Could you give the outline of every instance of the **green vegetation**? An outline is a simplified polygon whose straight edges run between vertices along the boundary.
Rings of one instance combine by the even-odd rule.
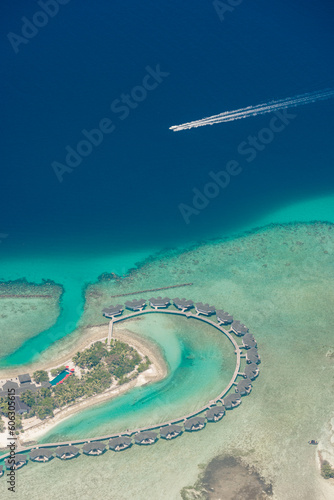
[[[49,381],[49,378],[47,372],[43,370],[39,370],[33,373],[33,377],[34,381],[38,384],[42,382],[43,381]]]
[[[137,372],[140,373],[148,369],[151,363],[148,357],[146,355],[145,357],[145,361],[141,362],[137,368]]]
[[[322,465],[321,466],[321,475],[326,479],[334,478],[334,470],[328,462],[329,461],[323,461]]]
[[[51,372],[52,377],[56,377],[58,375],[67,368],[63,365],[64,366],[61,366],[55,369],[52,369]]]
[[[18,435],[18,430],[21,429],[22,429],[22,417],[19,415],[15,415],[15,426],[16,432]]]
[[[97,342],[87,349],[82,352],[78,352],[74,357],[73,360],[81,369],[90,369],[99,365],[102,364],[109,373],[114,377],[118,379],[132,371],[141,363],[141,357],[135,349],[124,343],[116,340],[111,345],[110,350],[101,342]]]
[[[129,381],[148,368],[151,363],[147,355],[143,361],[137,350],[119,341],[114,341],[110,349],[100,341],[83,351],[76,354],[73,359],[74,363],[81,368],[81,379],[73,374],[61,384],[48,388],[41,388],[35,392],[27,391],[20,396],[21,400],[31,408],[30,414],[25,414],[24,419],[35,415],[42,420],[49,416],[53,416],[55,410],[73,403],[80,398],[90,397],[100,393],[109,388],[114,380],[120,385]],[[41,370],[34,373],[33,378],[37,383],[48,379],[47,372]],[[8,408],[6,399],[0,398],[0,413],[5,415]],[[56,376],[66,368],[60,367],[51,372],[52,376]],[[21,419],[18,419],[16,430],[22,427]]]

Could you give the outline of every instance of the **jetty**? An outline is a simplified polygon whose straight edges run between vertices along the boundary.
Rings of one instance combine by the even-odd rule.
[[[148,289],[139,291],[131,292],[120,294],[112,295],[111,298],[123,297],[128,296],[139,294],[164,290],[182,287],[188,286],[192,286],[194,284],[192,283],[182,283],[184,284],[179,284],[173,285],[157,288]]]
[[[225,414],[225,410],[231,410],[240,405],[243,396],[249,395],[252,386],[249,379],[253,380],[258,376],[260,359],[257,353],[257,349],[252,344],[256,342],[246,326],[233,320],[232,316],[220,310],[216,311],[215,307],[208,304],[196,303],[194,312],[194,303],[186,299],[155,298],[151,297],[148,302],[144,299],[129,301],[125,303],[125,308],[132,312],[123,315],[124,307],[120,305],[107,307],[102,312],[105,317],[110,319],[107,341],[109,346],[111,342],[114,324],[146,314],[168,314],[185,317],[189,320],[201,321],[220,331],[230,341],[236,355],[236,364],[234,372],[229,382],[216,397],[194,412],[162,423],[92,438],[86,438],[64,442],[56,442],[17,448],[18,453],[32,451],[31,460],[45,461],[51,459],[52,455],[45,451],[56,447],[55,454],[59,459],[66,460],[78,457],[82,453],[76,446],[83,445],[83,453],[89,455],[100,455],[107,449],[104,441],[109,441],[109,449],[119,452],[135,445],[148,445],[153,444],[161,437],[169,440],[180,435],[185,431],[190,432],[203,429],[207,422],[214,423],[220,421]],[[240,346],[236,338],[246,336],[245,342]],[[241,370],[241,359],[245,359],[248,364]],[[7,459],[9,454],[0,456],[0,462]],[[173,288],[190,284],[183,284],[164,288]],[[243,378],[240,382],[236,382],[238,376]],[[242,349],[246,351],[246,356],[242,354]],[[235,392],[229,392],[235,386]]]

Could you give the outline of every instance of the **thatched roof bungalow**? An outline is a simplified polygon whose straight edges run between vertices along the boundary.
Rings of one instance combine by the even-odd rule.
[[[157,433],[152,431],[142,431],[144,432],[140,432],[135,435],[135,443],[139,445],[149,445],[153,444],[157,441],[158,437]]]
[[[174,306],[183,311],[186,310],[187,310],[192,308],[194,304],[192,300],[188,300],[184,298],[174,298],[173,301]]]
[[[89,455],[95,456],[102,455],[106,450],[106,446],[104,443],[100,442],[90,442],[85,444],[84,444],[82,449],[84,454]]]
[[[244,370],[244,374],[243,374],[245,378],[250,378],[248,379],[253,380],[258,376],[259,372],[259,368],[257,364],[255,363],[251,363],[246,365]]]
[[[39,448],[37,449],[31,450],[29,454],[31,460],[35,462],[47,462],[53,459],[54,457],[53,455],[54,451],[48,448]]]
[[[190,418],[185,421],[184,426],[186,431],[190,432],[202,430],[205,426],[206,425],[205,418],[196,416],[191,418]]]
[[[233,393],[228,394],[223,400],[223,403],[226,409],[229,410],[234,408],[240,405],[241,403],[241,397],[239,394]]]
[[[160,434],[161,438],[166,439],[168,440],[173,439],[181,435],[183,431],[182,427],[178,425],[169,425],[160,429]]]
[[[62,460],[67,460],[72,459],[76,457],[80,454],[80,450],[76,447],[72,445],[68,445],[64,446],[59,446],[56,450],[56,456]]]
[[[213,407],[212,407],[206,411],[206,417],[209,423],[210,422],[216,422],[222,419],[225,414],[225,407],[223,406],[215,406]]]
[[[17,470],[21,468],[27,464],[28,460],[27,455],[23,454],[16,454],[13,458],[9,458],[5,459],[6,468],[9,469],[13,470]]]
[[[126,449],[132,446],[132,440],[130,437],[124,436],[120,436],[115,438],[110,439],[109,444],[109,448],[114,451],[121,451]]]

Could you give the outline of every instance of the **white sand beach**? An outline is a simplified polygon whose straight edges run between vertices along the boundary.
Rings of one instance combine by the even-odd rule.
[[[166,363],[160,351],[157,346],[136,334],[124,328],[117,331],[113,336],[114,339],[119,340],[135,348],[143,359],[146,356],[150,359],[151,363],[150,367],[135,378],[129,382],[122,385],[118,385],[114,382],[109,388],[102,393],[86,399],[82,399],[60,410],[55,410],[53,417],[41,420],[36,417],[22,420],[23,428],[19,436],[19,447],[23,447],[40,437],[61,422],[76,413],[93,406],[114,398],[126,392],[132,388],[145,385],[149,383],[161,380],[166,376],[168,372]],[[43,365],[43,369],[49,372],[52,369],[63,365],[75,368],[71,357],[77,352],[85,349],[98,340],[104,341],[108,330],[108,325],[102,325],[88,328],[85,337],[90,336],[90,342],[85,344],[81,343],[69,356],[58,359],[54,365]],[[5,449],[7,445],[9,437],[6,432],[0,434],[0,448]],[[10,374],[15,381],[14,373],[11,369]],[[10,377],[1,375],[3,379]],[[4,419],[6,423],[7,429],[7,419]]]

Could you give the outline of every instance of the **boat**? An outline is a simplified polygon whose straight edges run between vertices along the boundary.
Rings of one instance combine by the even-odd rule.
[[[315,440],[312,440],[308,441],[308,444],[313,445],[317,445],[318,443],[319,442]]]

